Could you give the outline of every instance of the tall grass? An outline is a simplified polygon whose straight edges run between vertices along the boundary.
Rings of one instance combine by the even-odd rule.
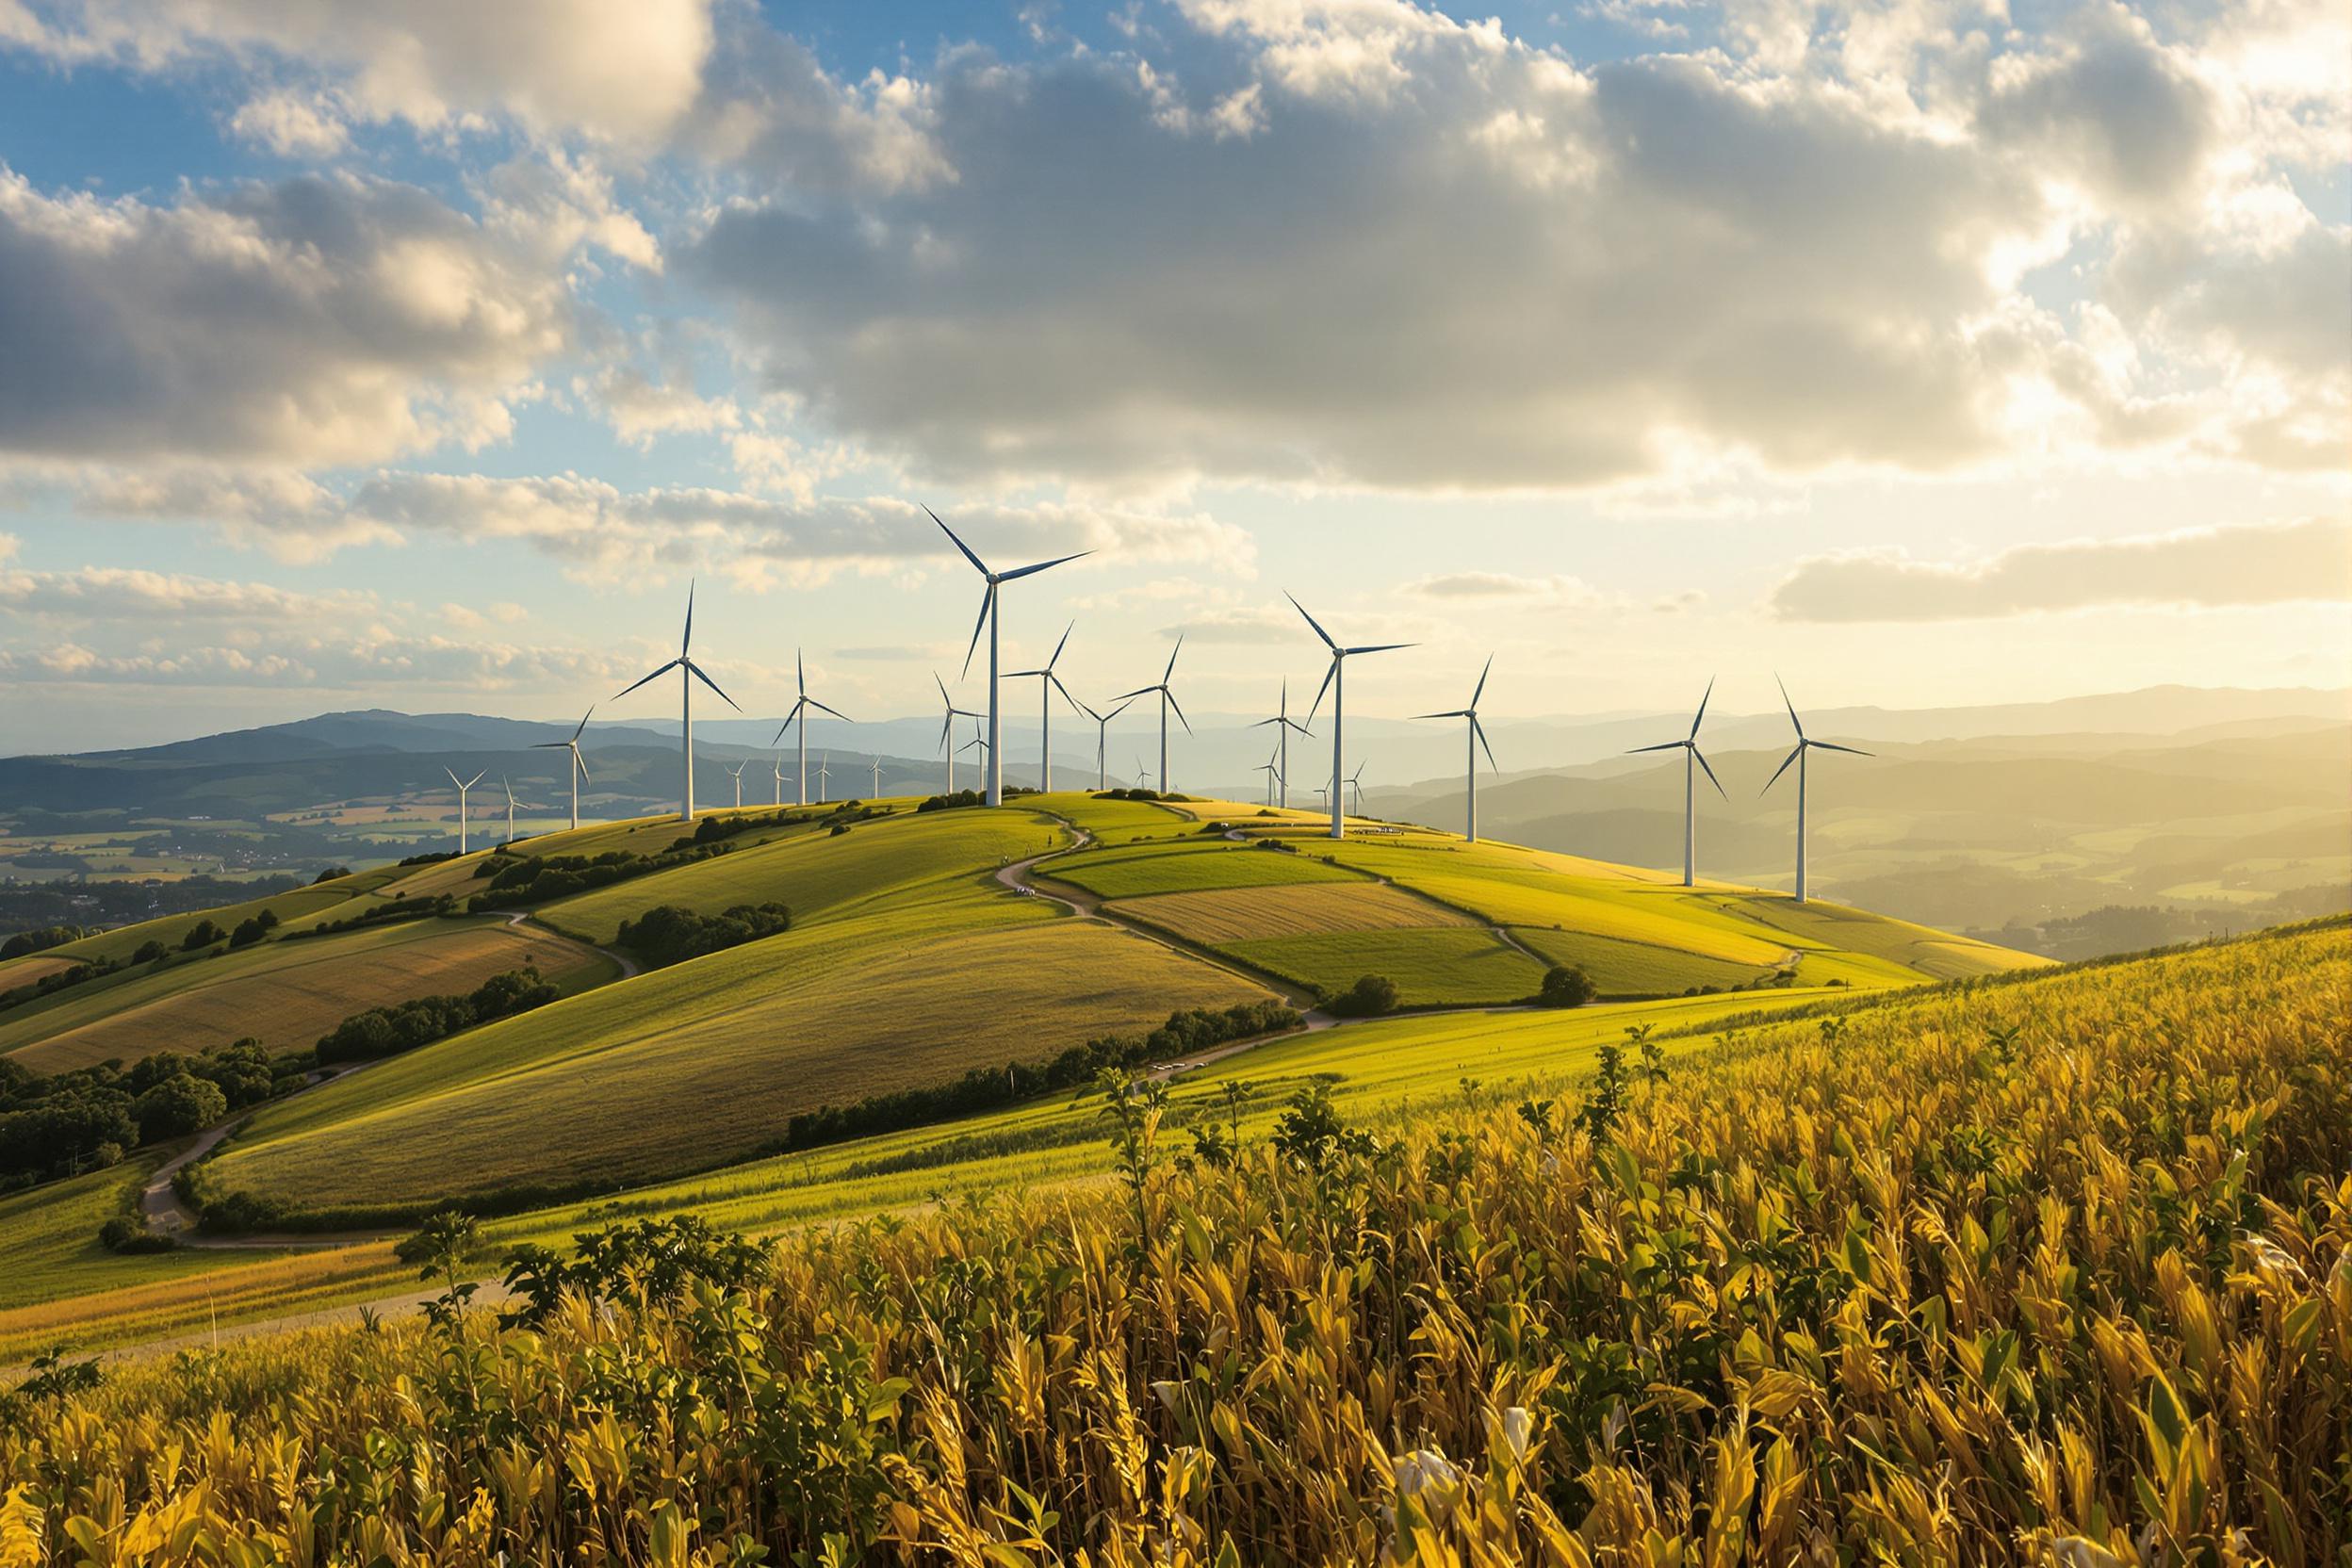
[[[695,1285],[672,1299],[568,1297],[537,1329],[397,1327],[299,1335],[129,1368],[93,1389],[18,1398],[0,1421],[0,1562],[513,1562],[1373,1563],[2066,1562],[2341,1563],[2352,1546],[2352,1094],[2342,1041],[2352,988],[2342,931],[2323,931],[1756,1029],[1612,1094],[1426,1123],[1369,1151],[1296,1136],[1222,1168],[1178,1168],[1172,1134],[1141,1185],[1006,1198],[793,1238],[746,1289]]]

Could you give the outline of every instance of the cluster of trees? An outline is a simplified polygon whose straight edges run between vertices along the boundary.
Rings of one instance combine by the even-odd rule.
[[[666,966],[790,930],[791,917],[788,906],[773,903],[732,906],[718,916],[706,916],[679,906],[657,906],[634,921],[623,921],[616,935],[616,943],[642,956],[654,967]]]
[[[1324,1010],[1339,1017],[1375,1017],[1394,1012],[1399,1004],[1398,991],[1393,981],[1380,974],[1364,974],[1348,989],[1324,1001]]]
[[[134,1148],[188,1135],[299,1084],[310,1062],[302,1054],[270,1055],[255,1038],[199,1054],[156,1053],[124,1070],[116,1061],[45,1077],[0,1057],[0,1190],[23,1186],[42,1180],[117,1163]]]
[[[372,1059],[411,1050],[472,1026],[535,1008],[560,997],[558,987],[544,981],[533,966],[494,974],[469,994],[424,997],[351,1015],[317,1043],[316,1059],[319,1064]]]
[[[488,889],[468,900],[470,910],[528,906],[696,861],[735,848],[722,838],[706,841],[683,837],[662,853],[648,857],[626,850],[608,851],[596,856],[490,856],[481,864],[489,877]]]
[[[286,934],[281,941],[322,936],[445,914],[454,909],[454,897],[443,895],[412,899],[398,897],[387,902],[366,904],[356,914]]]
[[[1180,801],[1191,798],[1180,794],[1165,793],[1147,788],[1122,788],[1093,792],[1092,798],[1099,799],[1145,802]]]
[[[1093,1083],[1105,1069],[1125,1070],[1154,1062],[1195,1055],[1220,1044],[1297,1028],[1302,1021],[1294,1008],[1270,1000],[1221,1009],[1179,1010],[1148,1035],[1099,1037],[1041,1062],[1012,1063],[1002,1069],[974,1069],[952,1084],[871,1095],[848,1106],[824,1106],[793,1116],[774,1151],[786,1152],[890,1132],[990,1109],[1041,1094],[1065,1090]]]
[[[81,926],[73,924],[55,924],[37,929],[18,932],[0,943],[0,959],[9,959],[47,950],[93,933]]]
[[[241,922],[229,936],[229,946],[233,949],[239,949],[260,941],[282,923],[274,911],[266,907]]]

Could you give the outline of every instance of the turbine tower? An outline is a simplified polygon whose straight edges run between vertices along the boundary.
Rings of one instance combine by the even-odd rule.
[[[935,671],[935,683],[939,688],[944,708],[943,725],[939,746],[946,753],[947,764],[946,793],[955,793],[955,759],[964,748],[948,749],[954,717],[970,716],[978,719],[979,715],[956,706]]]
[[[1797,743],[1765,787],[1767,792],[1792,762],[1797,766],[1797,812],[1795,899],[1800,905],[1807,901],[1806,841],[1806,775],[1805,753],[1812,748],[1866,756],[1875,755],[1856,748],[1806,737],[1783,682],[1776,677],[1797,737]]]
[[[819,803],[826,803],[829,797],[829,753],[821,754],[820,767],[818,771],[819,786]]]
[[[1098,724],[1098,744],[1097,748],[1098,778],[1097,791],[1107,791],[1106,752],[1107,725],[1118,717],[1131,704],[1122,702],[1106,716],[1082,702],[1078,706]]]
[[[996,743],[1000,731],[999,675],[1001,640],[1000,591],[1003,585],[1091,553],[1085,551],[1001,573],[992,571],[925,505],[925,511],[987,582],[983,602],[967,654],[965,671],[967,675],[982,630],[987,629],[991,649],[988,670],[988,735],[985,801],[990,808],[1002,803],[1002,774],[999,749]]]
[[[742,782],[743,771],[747,766],[748,760],[743,760],[728,770],[734,786],[734,806],[739,811],[742,808]]]
[[[1051,792],[1052,786],[1050,719],[1052,695],[1057,691],[1074,710],[1081,708],[1055,674],[1055,665],[1074,626],[1074,621],[1066,629],[1048,662],[1041,668],[1011,672],[1010,678],[1040,678],[1041,725],[1040,792]]]
[[[1252,727],[1273,725],[1278,727],[1277,760],[1280,764],[1277,778],[1279,792],[1278,805],[1284,809],[1288,809],[1287,788],[1287,744],[1289,732],[1295,730],[1304,737],[1312,738],[1312,731],[1287,715],[1287,679],[1282,682],[1277,715],[1255,723]]]
[[[680,655],[632,684],[615,696],[625,696],[676,667],[681,674],[681,736],[682,776],[680,821],[692,822],[694,817],[691,703],[692,682],[697,678],[740,712],[740,708],[690,657],[694,589],[690,581],[690,593]]]
[[[808,710],[813,709],[847,722],[846,716],[807,694],[804,666],[800,652],[796,649],[796,679],[798,694],[776,738],[779,743],[784,733],[792,728],[796,719],[801,724],[797,750],[798,805],[808,805],[806,752]]]
[[[1191,733],[1188,722],[1174,699],[1170,683],[1173,668],[1182,646],[1183,637],[1180,632],[1161,682],[1123,694],[1122,701],[1156,693],[1160,698],[1158,790],[1163,793],[1168,792],[1168,760],[1167,718],[1172,707],[1187,734]]]
[[[581,779],[589,776],[578,743],[595,709],[593,704],[569,739],[559,742],[536,743],[531,749],[567,749],[570,755],[570,784],[571,799],[569,827],[575,831],[579,826],[579,786]]]
[[[506,802],[507,827],[506,843],[511,844],[515,841],[515,802],[509,780],[502,775],[501,783]]]
[[[1334,704],[1332,763],[1331,778],[1334,785],[1340,780],[1344,753],[1344,661],[1348,657],[1409,647],[1414,645],[1380,645],[1345,647],[1335,642],[1293,596],[1285,595],[1329,649],[1331,657],[1329,667],[1309,715],[1310,724],[1327,690],[1331,694]],[[1330,836],[1335,840],[1345,838],[1344,800],[1340,792],[1331,792]]]
[[[484,775],[480,771],[470,779],[460,781],[451,770],[445,767],[445,772],[458,790],[460,800],[459,840],[460,843],[458,852],[461,856],[466,853],[468,818],[467,792]]]
[[[1492,667],[1493,658],[1491,654],[1478,682],[1470,704],[1462,710],[1418,715],[1422,719],[1462,717],[1468,724],[1468,745],[1466,825],[1465,840],[1475,843],[1478,838],[1476,784],[1476,760],[1480,747],[1485,749],[1491,765],[1499,773],[1478,715],[1478,704]]]
[[[1695,739],[1702,722],[1714,681],[1711,678],[1687,737],[1679,741],[1632,749],[1628,755],[1680,749],[1685,752],[1686,790],[1686,810],[1683,886],[1691,888],[1695,882],[1695,772],[1702,769],[1722,796],[1725,793],[1697,745]]]

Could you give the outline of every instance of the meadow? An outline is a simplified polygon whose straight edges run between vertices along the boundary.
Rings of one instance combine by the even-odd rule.
[[[714,1259],[678,1287],[662,1273],[593,1268],[531,1328],[498,1330],[486,1314],[272,1336],[111,1368],[95,1387],[18,1396],[0,1429],[0,1549],[22,1559],[717,1562],[854,1560],[1654,1564],[1788,1561],[2333,1562],[2352,1543],[2352,1086],[2340,1055],[2352,976],[2341,924],[2098,968],[1845,1003],[1790,1022],[1726,1018],[1655,1065],[1629,1050],[1604,1078],[1437,1092],[1383,1121],[1354,1105],[1252,1107],[1234,1157],[1196,1155],[1185,1106],[1131,1102],[1123,1161],[1099,1140],[1084,1152],[1113,1180],[1051,1191],[1002,1191],[786,1236],[742,1267]],[[1289,1073],[1349,1057],[1344,1031],[1282,1043]],[[1403,1032],[1466,1024],[1461,1017],[1364,1026]],[[1544,1027],[1625,1021],[1592,1008]]]

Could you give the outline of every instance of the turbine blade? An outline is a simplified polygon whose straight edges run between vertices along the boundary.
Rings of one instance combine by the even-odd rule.
[[[996,585],[992,581],[984,592],[983,601],[967,653],[962,674],[968,678],[979,636],[984,629],[992,607]]]
[[[952,734],[952,724],[956,712],[951,706],[943,719],[942,729],[938,750],[944,750]]]
[[[1472,730],[1488,758],[1491,766],[1499,774],[1499,765],[1494,759],[1481,725],[1474,713],[1470,717]]]
[[[848,719],[848,716],[813,698],[806,699],[809,706],[845,722],[856,722]]]
[[[1625,754],[1630,755],[1685,748],[1690,743],[1687,742],[1674,742],[1629,749]]]
[[[1694,740],[1699,730],[1715,681],[1711,677],[1693,720],[1689,738]]]
[[[988,575],[988,567],[980,560],[925,503],[923,508],[956,546],[961,554],[985,577]]]
[[[469,789],[480,782],[487,770],[479,771],[472,778],[466,781],[466,788]]]
[[[805,664],[802,650],[796,647],[795,652],[796,677],[796,688],[800,695],[806,695]]]
[[[567,742],[540,743],[532,744],[529,749],[553,749],[569,748],[573,743]]]
[[[1334,646],[1334,656],[1328,666],[1325,678],[1310,709],[1308,719],[1310,723],[1319,709],[1320,702],[1329,690],[1339,664],[1339,654]]]
[[[1132,702],[1132,697],[1126,701],[1122,701],[1105,719],[1105,723],[1116,719]]]
[[[1490,655],[1475,689],[1471,708],[1475,709],[1481,695],[1494,662],[1494,656]]]
[[[943,703],[952,709],[952,699],[947,693],[942,680],[938,677],[935,670],[934,674],[935,683],[938,687]]]
[[[575,763],[581,777],[593,783],[593,778],[582,758],[575,750],[574,755]]]
[[[1021,567],[1001,575],[997,580],[1001,583],[1037,574],[1056,565],[1089,555],[1092,551],[1081,551],[1070,555]]]
[[[787,717],[772,741],[771,747],[779,744],[796,718],[798,718],[801,710],[797,702],[788,713]]]
[[[1049,668],[1044,674],[1045,678],[1054,691],[1058,692],[1074,710],[1086,711],[1085,705],[1079,702],[1068,690],[1057,675]]]
[[[1156,685],[1144,688],[1126,694],[1121,694],[1122,701],[1131,701],[1135,698],[1163,690],[1163,686]]]
[[[1191,733],[1189,723],[1173,694],[1172,691],[1163,687],[1163,694],[1184,727],[1187,734]]]
[[[700,667],[690,661],[681,661],[690,674],[702,682],[738,711],[742,711],[740,706],[712,680]]]
[[[445,773],[450,779],[453,785],[457,785],[459,782],[453,771],[445,766]]]
[[[1435,719],[1456,717],[1473,717],[1472,710],[1460,710],[1409,716],[1413,719]]]
[[[1790,752],[1759,793],[1768,792],[1791,763],[1795,762],[1805,748],[1801,744]]]
[[[1045,666],[1046,673],[1050,674],[1057,662],[1061,653],[1066,645],[1069,637],[1074,629],[1074,620],[1066,627],[1066,629]]]
[[[589,710],[585,712],[571,740],[576,743],[593,715],[596,705],[592,704]]]
[[[1298,602],[1296,597],[1285,591],[1285,596],[1324,643],[1328,647],[1337,651],[1338,645],[1328,633]]]
[[[1850,746],[1820,741],[1811,741],[1806,743],[1818,749],[1826,749],[1868,757],[1876,755]]]
[[[1800,740],[1804,739],[1804,732],[1801,722],[1793,707],[1793,703],[1787,693],[1784,681],[1775,673],[1775,680],[1781,692],[1794,728]]]
[[[649,674],[616,694],[615,700],[631,693],[663,675],[682,662],[682,659],[669,662]]]
[[[1391,651],[1419,645],[1413,644],[1382,645],[1351,647],[1342,650],[1348,655],[1360,655],[1381,651]]]
[[[681,643],[681,657],[690,649],[694,600],[695,583],[690,578],[690,593]]]
[[[1171,680],[1174,666],[1182,648],[1184,638],[1181,631],[1163,676],[1163,685]]]
[[[1704,755],[1693,745],[1690,749],[1692,756],[1714,786],[1718,789],[1719,795],[1727,800],[1727,793],[1723,790]]]

